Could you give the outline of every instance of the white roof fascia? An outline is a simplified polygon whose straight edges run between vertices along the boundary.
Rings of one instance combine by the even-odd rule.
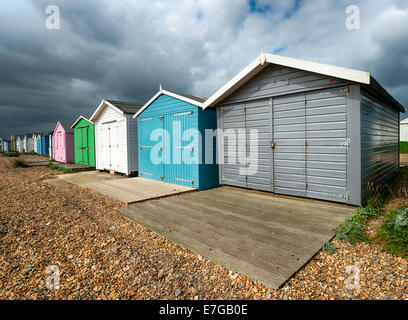
[[[80,116],[74,123],[71,127],[73,129],[74,126],[82,119],[83,119],[93,124],[94,124],[93,122],[81,115]]]
[[[270,64],[275,64],[288,67],[339,78],[365,84],[370,84],[370,73],[362,71],[356,70],[324,64],[303,60],[281,56],[266,53],[262,53],[259,57],[252,62],[220,89],[203,103],[203,109],[215,105],[220,101],[231,94],[254,76],[264,68]]]
[[[265,53],[266,61],[271,64],[276,64],[293,68],[302,70],[334,77],[368,85],[370,84],[370,73],[368,72],[346,68],[325,64],[318,63],[310,61],[303,60],[276,55]]]
[[[164,94],[174,98],[191,104],[199,107],[203,108],[203,103],[193,100],[175,93],[169,91],[163,90],[159,90],[140,110],[132,117],[135,118],[138,116],[147,108],[162,94]]]
[[[143,106],[138,112],[133,115],[133,118],[135,118],[142,112],[151,104],[162,94],[162,90],[158,90],[160,91],[158,92]]]
[[[87,119],[89,121],[93,123],[95,119],[101,110],[104,106],[105,105],[106,105],[112,108],[123,116],[124,112],[112,104],[107,101],[108,100],[103,99],[101,103],[96,110],[89,120]]]
[[[203,103],[203,110],[210,106],[214,105],[226,95],[230,94],[250,79],[260,71],[266,66],[265,64],[266,58],[264,54],[262,54],[248,65],[240,72],[233,78],[208,99]]]

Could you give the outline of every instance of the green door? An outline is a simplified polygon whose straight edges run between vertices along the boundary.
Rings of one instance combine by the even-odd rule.
[[[77,128],[79,129],[75,129],[74,137],[75,141],[74,143],[75,145],[75,163],[80,164],[82,164],[82,132],[81,128]]]
[[[81,128],[82,147],[82,164],[89,165],[89,155],[88,132],[88,127],[85,127]]]

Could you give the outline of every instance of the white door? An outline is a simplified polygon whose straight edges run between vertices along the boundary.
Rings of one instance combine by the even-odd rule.
[[[118,124],[119,123],[115,122],[110,124],[109,132],[110,136],[110,139],[109,137],[110,143],[109,154],[111,166],[111,170],[119,171],[120,167],[119,165],[118,148]]]
[[[101,158],[101,163],[102,169],[109,170],[113,170],[118,171],[119,167],[119,159],[117,149],[118,151],[118,141],[117,136],[118,126],[116,121],[104,123],[100,126],[100,131],[99,136],[100,141],[99,145]]]
[[[98,152],[99,158],[98,163],[99,163],[98,167],[100,167],[98,169],[106,170],[110,170],[110,166],[109,145],[110,144],[109,137],[109,123],[106,124],[104,123],[99,126],[98,127]]]

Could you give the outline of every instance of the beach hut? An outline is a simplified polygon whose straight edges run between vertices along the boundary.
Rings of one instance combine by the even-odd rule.
[[[53,158],[54,153],[53,152],[54,139],[53,134],[54,132],[52,131],[50,132],[49,133],[49,152],[48,152],[50,160],[54,159]]]
[[[49,134],[47,133],[42,133],[41,136],[41,151],[42,155],[49,155]]]
[[[33,134],[33,144],[34,148],[33,152],[38,153],[38,133],[34,133],[36,134]]]
[[[83,116],[80,116],[71,127],[74,133],[74,145],[75,163],[89,166],[94,167],[96,166],[95,149],[95,135],[94,124]]]
[[[54,144],[53,148],[54,156],[54,160],[64,163],[69,163],[67,162],[73,163],[75,159],[74,158],[74,138],[72,129],[70,124],[66,123],[62,123],[58,122],[54,131]]]
[[[37,154],[42,155],[42,151],[41,138],[41,134],[37,134]]]
[[[33,134],[32,134],[29,133],[24,136],[23,146],[24,145],[25,152],[30,152],[28,153],[34,152],[34,143]]]
[[[238,128],[245,131],[244,139],[223,139],[223,143],[218,143],[218,151],[223,162],[220,167],[220,184],[272,192],[279,194],[332,201],[361,206],[368,193],[368,183],[385,183],[399,168],[399,117],[404,108],[367,72],[355,70],[269,54],[262,54],[204,103],[204,109],[217,108],[218,129],[235,133],[239,138]],[[239,156],[239,142],[244,146],[244,156]],[[245,161],[230,161],[241,158]]]
[[[137,121],[132,117],[144,104],[138,103],[108,100],[103,100],[89,120],[94,123],[95,129],[95,135],[96,169],[101,170],[107,170],[124,174],[129,175],[138,170],[137,161],[137,156],[138,152],[137,145]]]
[[[8,150],[12,152],[15,151],[15,136],[11,135],[13,136],[11,136],[9,142],[10,140],[10,150]]]
[[[150,179],[196,188],[201,190],[215,187],[219,185],[218,176],[218,168],[215,157],[215,141],[211,141],[212,146],[208,155],[205,146],[206,129],[213,131],[217,128],[216,114],[215,109],[201,110],[205,99],[198,97],[161,90],[135,114],[138,124],[139,176]],[[161,135],[159,130],[163,130],[163,138],[157,142],[157,134]]]
[[[33,152],[36,153],[37,153],[37,135],[35,132],[32,137],[33,139]]]
[[[16,151],[20,153],[25,153],[24,144],[24,136],[22,135],[16,135],[15,138],[16,138],[15,145]]]
[[[8,139],[4,139],[3,142],[3,148],[4,152],[10,152],[11,150],[11,141]]]

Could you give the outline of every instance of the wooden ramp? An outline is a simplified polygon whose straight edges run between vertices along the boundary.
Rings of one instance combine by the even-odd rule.
[[[63,163],[55,161],[53,161],[52,164],[66,169],[71,170],[74,172],[93,171],[95,170],[95,168],[88,166],[79,164],[71,163]]]
[[[139,202],[155,199],[196,190],[197,189],[193,188],[166,183],[139,177],[134,178],[120,179],[99,181],[82,184],[82,186],[129,204]]]
[[[191,193],[118,209],[119,213],[128,218],[201,255],[236,272],[241,273],[272,288],[279,288],[320,250],[326,242],[334,236],[334,228],[342,223],[346,217],[352,214],[352,208],[334,204],[314,201],[289,199],[227,187],[223,187],[206,191]]]

